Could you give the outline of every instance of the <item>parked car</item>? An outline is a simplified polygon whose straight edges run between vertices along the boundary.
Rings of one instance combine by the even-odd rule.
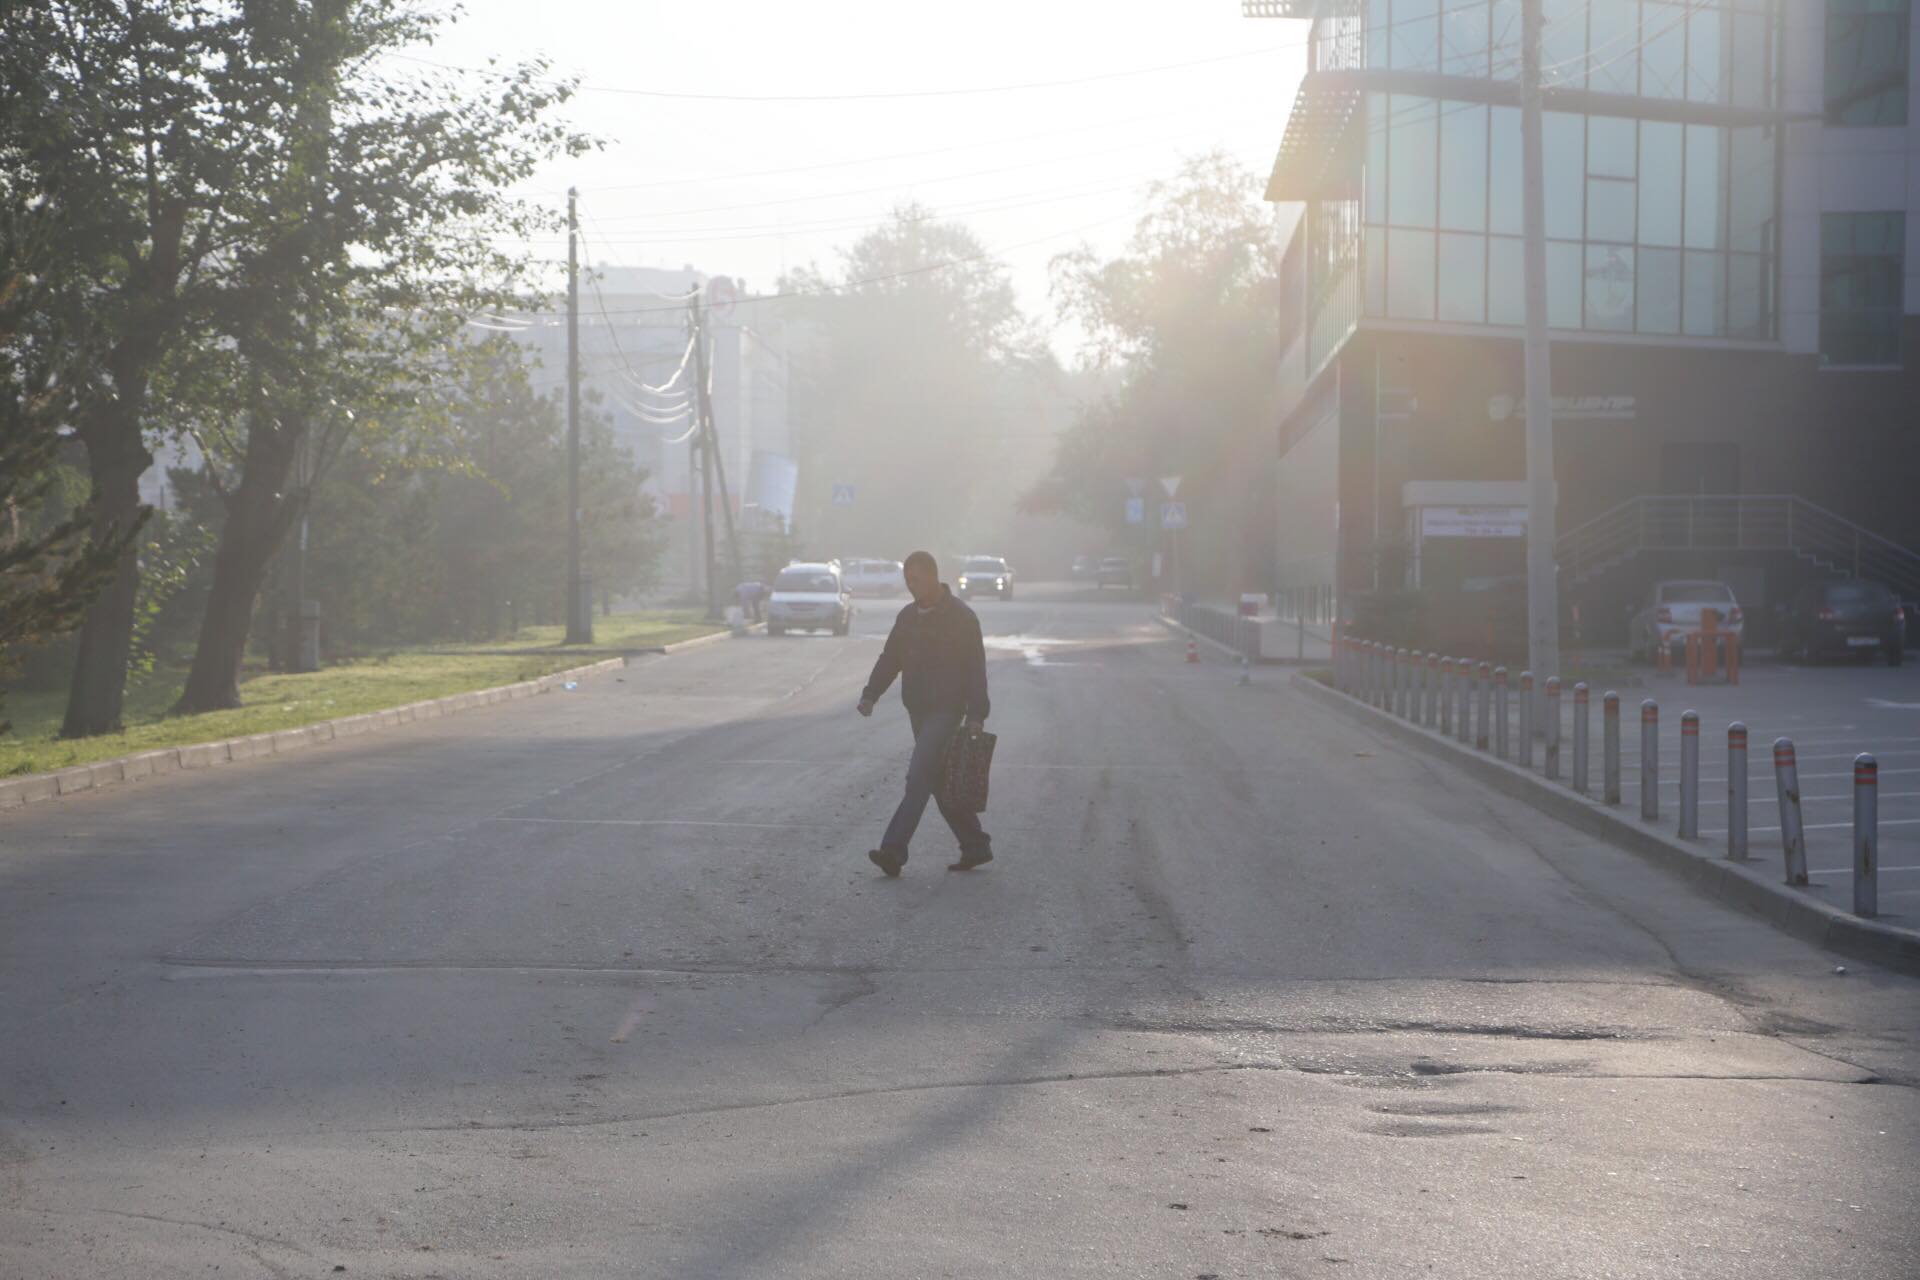
[[[1711,609],[1718,613],[1718,630],[1739,637],[1744,633],[1744,616],[1731,588],[1725,583],[1707,580],[1673,580],[1654,583],[1643,606],[1630,621],[1628,638],[1631,657],[1652,660],[1664,645],[1682,660],[1685,634],[1702,629],[1704,611]]]
[[[905,591],[902,561],[886,559],[861,558],[844,560],[842,568],[843,581],[849,593],[855,596],[893,597]]]
[[[973,556],[965,560],[956,584],[960,595],[969,598],[981,594],[992,594],[1003,600],[1011,599],[1013,594],[1013,572],[1003,558],[990,556]]]
[[[1890,590],[1877,584],[1843,579],[1812,583],[1793,596],[1783,623],[1782,648],[1787,657],[1796,660],[1855,654],[1882,654],[1890,667],[1902,664],[1905,644],[1905,614],[1902,605]]]
[[[1093,581],[1097,575],[1098,563],[1094,557],[1087,555],[1080,555],[1075,557],[1071,565],[1070,574],[1071,579],[1077,581]]]
[[[768,635],[776,637],[790,630],[829,630],[836,636],[848,635],[854,610],[852,599],[846,588],[838,562],[791,563],[777,575],[768,603]]]
[[[1131,563],[1123,557],[1105,557],[1099,561],[1095,576],[1096,589],[1103,589],[1108,586],[1118,586],[1124,589],[1133,589],[1134,579]]]

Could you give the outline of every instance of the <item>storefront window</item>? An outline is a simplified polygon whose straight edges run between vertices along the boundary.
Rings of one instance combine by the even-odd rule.
[[[1432,99],[1394,95],[1389,99],[1388,221],[1397,226],[1434,227],[1436,217],[1438,104]]]
[[[1591,330],[1630,332],[1634,326],[1634,251],[1628,247],[1612,245],[1588,245],[1584,275],[1585,296],[1584,327]]]
[[[1520,111],[1511,107],[1493,107],[1490,120],[1489,196],[1489,229],[1497,233],[1517,235],[1524,231],[1522,189]]]
[[[1636,329],[1642,333],[1674,334],[1679,332],[1681,313],[1681,271],[1680,254],[1677,250],[1641,247],[1636,253]]]
[[[1899,126],[1907,124],[1910,0],[1827,0],[1825,76],[1826,121],[1835,126]]]
[[[1639,3],[1635,0],[1590,0],[1588,8],[1589,30],[1588,34],[1587,87],[1598,92],[1633,94],[1637,88]]]
[[[1448,103],[1440,119],[1440,171],[1444,178],[1440,185],[1440,227],[1447,230],[1480,231],[1487,227],[1487,149],[1488,109],[1484,106]]]
[[[1488,272],[1488,322],[1501,325],[1520,325],[1524,323],[1524,242],[1516,238],[1495,236],[1489,239]]]
[[[1388,251],[1387,315],[1396,319],[1432,320],[1435,312],[1435,238],[1433,232],[1395,228],[1389,231]]]
[[[1394,0],[1390,40],[1392,67],[1399,70],[1432,71],[1439,69],[1439,0]]]
[[[1484,77],[1488,69],[1489,11],[1485,0],[1443,0],[1440,36],[1441,42],[1441,69],[1445,74]]]
[[[1482,323],[1486,317],[1486,238],[1482,235],[1442,233],[1439,237],[1439,279],[1438,320],[1467,323]]]
[[[1898,213],[1841,213],[1822,216],[1821,303],[1821,354],[1823,363],[1836,366],[1880,366],[1901,364],[1905,215]]]
[[[1641,175],[1638,190],[1638,241],[1643,244],[1677,248],[1681,243],[1683,126],[1674,123],[1645,121],[1640,124],[1639,160]]]
[[[1544,147],[1543,151],[1547,236],[1555,238],[1578,239],[1583,236],[1584,154],[1584,118],[1576,115],[1548,111],[1543,118]]]

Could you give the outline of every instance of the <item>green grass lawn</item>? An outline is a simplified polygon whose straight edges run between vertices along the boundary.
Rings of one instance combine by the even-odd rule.
[[[15,729],[0,739],[0,777],[43,772],[144,751],[277,730],[525,680],[601,660],[622,648],[666,644],[714,631],[692,611],[665,611],[595,619],[595,645],[558,649],[559,627],[527,628],[507,642],[397,652],[333,666],[310,674],[277,674],[249,668],[242,673],[241,708],[192,716],[168,717],[186,675],[181,669],[160,671],[129,685],[123,733],[71,741],[56,738],[64,708],[65,692],[9,692],[2,713]]]
[[[632,650],[668,645],[715,632],[723,626],[704,621],[704,611],[695,607],[598,616],[593,619],[593,643],[568,649],[571,654],[599,653],[606,656]],[[433,646],[432,653],[495,653],[508,650],[529,652],[560,647],[564,637],[564,627],[559,624],[523,627],[509,639]]]

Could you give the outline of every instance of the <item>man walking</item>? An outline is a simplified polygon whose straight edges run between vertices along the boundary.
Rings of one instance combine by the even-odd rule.
[[[904,561],[904,576],[913,600],[900,611],[856,709],[863,716],[871,716],[875,704],[898,675],[903,675],[902,697],[914,734],[914,746],[906,777],[904,795],[885,832],[880,847],[868,856],[888,877],[897,877],[907,860],[909,844],[931,795],[960,843],[960,857],[948,870],[968,871],[992,860],[991,842],[973,811],[934,793],[944,752],[963,722],[976,731],[982,727],[990,709],[981,628],[976,614],[939,581],[935,558],[927,551],[915,551]]]

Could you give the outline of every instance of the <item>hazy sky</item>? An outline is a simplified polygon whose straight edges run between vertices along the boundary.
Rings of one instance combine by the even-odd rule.
[[[1242,19],[1236,0],[976,0],[964,5],[913,4],[894,0],[467,0],[461,20],[422,57],[472,67],[542,52],[586,86],[569,108],[576,124],[609,140],[604,152],[550,167],[529,189],[560,203],[569,184],[579,186],[591,260],[621,265],[691,266],[743,278],[753,290],[770,289],[783,268],[812,261],[831,266],[835,252],[902,200],[917,199],[966,222],[1013,267],[1023,306],[1050,319],[1045,262],[1080,240],[1111,250],[1126,236],[1146,181],[1172,172],[1181,156],[1221,146],[1264,175],[1278,144],[1304,57],[1305,22]],[[738,96],[924,93],[1109,76],[1060,87],[832,102],[695,100],[617,91]],[[563,241],[538,246],[545,255],[564,257]]]

